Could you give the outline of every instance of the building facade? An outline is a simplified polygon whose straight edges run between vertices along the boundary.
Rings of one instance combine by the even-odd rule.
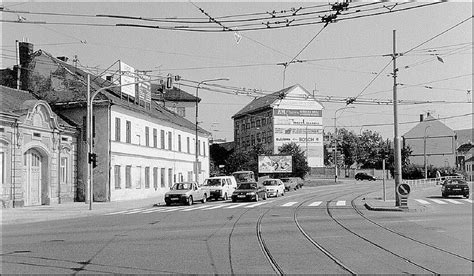
[[[48,102],[56,112],[79,128],[80,133],[77,144],[78,149],[77,174],[77,201],[88,200],[88,168],[87,119],[87,75],[90,75],[90,91],[102,90],[94,99],[92,124],[93,152],[97,154],[97,166],[93,170],[93,201],[109,201],[133,199],[162,196],[174,182],[195,179],[195,167],[198,171],[197,176],[200,181],[209,176],[209,141],[210,133],[198,127],[198,147],[195,146],[196,131],[195,124],[156,103],[152,100],[148,102],[139,101],[131,94],[125,94],[120,85],[90,74],[41,50],[33,53],[32,47],[22,47],[28,50],[28,54],[22,54],[28,62],[21,60],[22,68],[28,68],[28,77],[21,77],[23,87],[38,97]],[[195,165],[195,152],[198,156],[198,165]]]
[[[323,131],[322,114],[323,106],[313,98],[311,94],[299,85],[295,85],[254,100],[242,109],[232,117],[234,121],[234,133],[235,149],[238,151],[247,151],[252,149],[255,145],[260,145],[277,155],[281,146],[292,142],[297,144],[306,154],[309,167],[324,167],[323,144]]]
[[[77,129],[58,117],[52,110],[48,103],[37,99],[28,92],[11,88],[0,86],[0,165],[1,199],[3,207],[16,207],[55,204],[74,201],[77,182]]]

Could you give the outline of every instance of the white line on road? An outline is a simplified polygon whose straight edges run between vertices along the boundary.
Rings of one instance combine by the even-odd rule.
[[[419,199],[415,199],[416,201],[422,204],[431,204],[431,203],[425,200]]]
[[[336,206],[345,206],[346,205],[346,201],[337,201],[336,204]]]
[[[107,215],[121,214],[126,213],[137,210],[145,210],[142,208],[137,208],[139,209],[134,209],[119,211],[106,214]]]
[[[255,203],[251,205],[245,206],[245,208],[251,208],[261,205],[266,204],[266,202],[261,202],[259,203]]]
[[[457,204],[464,204],[462,203],[452,199],[445,199],[445,201],[452,202],[450,203]]]
[[[439,204],[448,204],[446,202],[436,199],[429,199],[432,201]]]
[[[225,206],[229,204],[221,204],[219,205],[211,206],[211,207],[203,209],[201,210],[210,210],[220,208]]]
[[[199,209],[202,209],[208,207],[207,205],[202,205],[204,206],[200,206],[192,208],[193,207],[189,208],[188,208],[180,210],[180,211],[184,212],[191,211]]]
[[[169,212],[181,210],[185,209],[187,207],[179,206],[181,207],[176,207],[166,208],[161,212]]]
[[[156,212],[161,212],[165,210],[166,209],[160,208],[155,208],[141,212],[144,214]]]
[[[135,210],[125,213],[128,214],[132,214],[139,213],[144,211],[148,211],[151,209],[141,209],[139,210]]]
[[[318,206],[323,202],[319,201],[315,201],[317,202],[314,202],[308,205],[309,206]]]
[[[231,205],[233,206],[226,207],[226,209],[231,209],[243,206],[250,204],[251,203],[238,203],[240,204]]]
[[[470,203],[472,203],[472,200],[470,199],[461,199]]]
[[[288,207],[296,204],[299,202],[289,202],[280,206],[284,207]]]

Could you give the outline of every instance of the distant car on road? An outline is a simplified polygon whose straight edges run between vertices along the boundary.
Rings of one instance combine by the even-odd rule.
[[[232,195],[232,202],[235,202],[239,200],[243,200],[252,201],[252,200],[257,201],[262,197],[265,201],[267,198],[267,191],[265,187],[265,186],[254,181],[252,182],[246,182],[240,183],[238,187],[234,192]]]
[[[375,177],[371,175],[364,172],[360,172],[356,174],[355,177],[356,180],[364,180],[375,181],[376,179]]]
[[[298,182],[296,178],[288,177],[284,178],[280,178],[280,179],[284,184],[286,192],[287,191],[293,190],[297,190],[299,187],[299,186]]]
[[[285,188],[285,186],[283,182],[279,179],[267,179],[262,182],[262,183],[265,187],[267,191],[267,195],[270,197],[271,196],[279,197],[277,196],[284,196]]]
[[[469,198],[469,187],[466,181],[462,179],[446,179],[442,184],[441,190],[442,196],[446,198],[447,197],[451,195],[461,195],[465,197],[465,198]]]
[[[182,182],[180,183],[175,183],[168,192],[165,193],[165,201],[166,205],[170,205],[173,203],[181,203],[191,205],[196,201],[200,201],[204,204],[207,200],[208,194],[198,186],[197,182]]]

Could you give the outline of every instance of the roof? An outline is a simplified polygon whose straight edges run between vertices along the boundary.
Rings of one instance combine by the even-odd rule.
[[[265,96],[258,98],[254,100],[248,104],[242,109],[232,116],[232,118],[236,118],[244,115],[247,114],[263,110],[270,108],[273,103],[277,100],[287,95],[287,93],[298,85],[293,85],[293,86],[286,88],[283,89]]]
[[[444,124],[430,115],[428,115],[425,120],[419,123],[410,130],[403,135],[404,139],[417,138],[422,138],[426,135],[430,137],[454,136],[455,136],[455,132]]]
[[[35,102],[42,101],[27,91],[15,89],[4,86],[0,86],[0,111],[3,113],[15,116],[19,116],[28,113],[29,107],[33,107]],[[62,126],[71,127],[71,125],[62,118],[55,113],[57,118],[57,122]]]
[[[465,143],[467,144],[462,144],[462,145],[458,147],[457,151],[460,152],[467,152],[471,150],[473,147],[474,149],[474,144],[470,143]]]
[[[166,101],[189,102],[196,102],[196,98],[197,99],[199,103],[201,100],[200,98],[197,98],[195,96],[188,93],[184,91],[177,87],[173,87],[172,89],[165,89],[163,92],[159,84],[152,83],[151,85],[152,97],[153,100],[162,101]]]
[[[458,145],[464,144],[467,143],[472,143],[474,142],[473,138],[474,134],[474,129],[473,128],[469,129],[455,130],[455,132],[457,137],[456,141],[457,140]]]
[[[90,75],[90,81],[91,91],[97,90],[101,88],[114,85],[114,83],[91,74],[61,60],[54,57],[50,54],[42,50],[38,50],[35,54],[35,58],[47,58],[53,61],[54,65],[53,69],[50,67],[42,70],[51,70],[55,72],[63,73],[69,76],[71,80],[64,81],[63,85],[70,85],[63,89],[60,93],[49,91],[41,94],[40,98],[46,100],[50,105],[63,108],[67,108],[69,104],[86,103],[87,93],[86,85],[87,81],[87,75]],[[114,104],[142,114],[146,114],[153,118],[171,123],[195,131],[195,124],[173,112],[151,101],[151,109],[148,109],[129,101],[121,95],[119,87],[113,87],[100,92],[94,100],[106,100]],[[198,127],[200,132],[210,136],[210,132]],[[39,62],[35,64],[43,64]]]

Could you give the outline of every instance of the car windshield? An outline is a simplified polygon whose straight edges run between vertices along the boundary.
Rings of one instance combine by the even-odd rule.
[[[257,188],[257,183],[243,183],[239,185],[238,189],[253,189]]]
[[[461,180],[452,180],[448,181],[444,184],[449,185],[461,185],[466,184],[466,182]]]
[[[291,179],[283,178],[279,180],[283,181],[281,182],[289,182],[290,180]]]
[[[190,190],[192,188],[192,184],[190,183],[177,183],[171,188],[174,190]]]
[[[207,179],[205,182],[204,186],[221,186],[221,179]]]
[[[267,180],[263,182],[263,185],[266,186],[277,186],[278,184],[276,180]]]

